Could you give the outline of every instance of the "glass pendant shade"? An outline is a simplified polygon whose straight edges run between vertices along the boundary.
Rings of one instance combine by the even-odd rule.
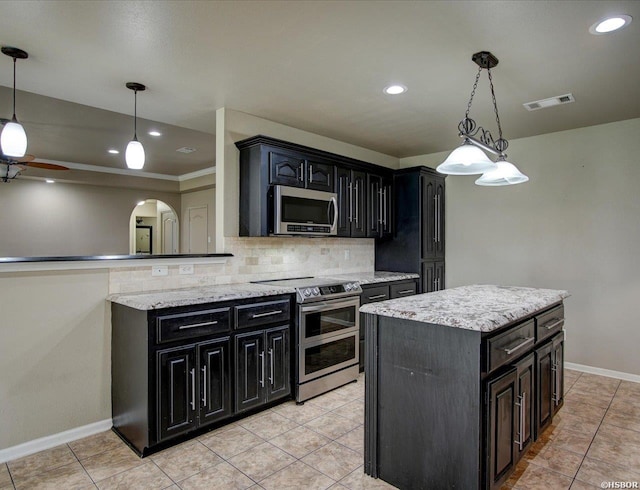
[[[0,144],[3,154],[6,156],[19,158],[25,156],[27,145],[27,136],[23,127],[15,119],[5,124],[0,137]]]
[[[515,165],[502,159],[497,161],[497,169],[486,172],[474,182],[478,185],[485,186],[498,186],[513,185],[526,182],[530,179],[518,170]]]
[[[128,168],[133,169],[142,169],[144,165],[145,161],[145,152],[143,146],[136,138],[128,143],[125,154],[125,158]]]
[[[481,174],[496,169],[496,163],[489,159],[482,150],[467,141],[450,153],[446,160],[436,168],[438,172],[451,175],[468,175]]]

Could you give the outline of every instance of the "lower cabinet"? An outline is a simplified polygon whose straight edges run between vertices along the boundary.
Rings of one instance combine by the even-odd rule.
[[[236,335],[234,348],[236,355],[236,363],[235,367],[236,377],[236,412],[242,412],[257,407],[272,400],[289,395],[291,391],[289,349],[289,327],[285,326],[257,332],[252,332]]]
[[[291,394],[290,363],[290,329],[293,322],[293,294],[256,299],[249,299],[145,311],[116,304],[112,305],[112,400],[113,428],[143,457],[161,444],[165,446],[175,438],[207,427]]]
[[[536,433],[539,434],[550,424],[553,416],[563,404],[564,380],[564,332],[560,332],[549,341],[537,349],[535,353],[536,357],[536,391],[538,395],[537,399],[536,416]]]
[[[162,350],[157,352],[158,393],[157,391],[158,404],[159,438],[164,439],[180,434],[231,415],[230,383],[229,336],[191,346]]]
[[[426,261],[422,263],[422,278],[423,282],[422,287],[423,288],[422,292],[425,293],[439,291],[445,289],[445,261]]]

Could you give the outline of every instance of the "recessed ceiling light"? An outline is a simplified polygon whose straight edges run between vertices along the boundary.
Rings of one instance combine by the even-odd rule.
[[[605,19],[595,23],[589,28],[589,32],[595,35],[605,34],[611,32],[618,30],[624,27],[630,23],[632,19],[632,17],[628,15],[617,15]]]
[[[401,94],[407,91],[407,87],[403,85],[395,84],[391,85],[384,88],[384,93],[390,95],[396,95]]]
[[[157,137],[162,135],[162,133],[158,131],[153,130],[148,132],[149,135]]]
[[[144,200],[140,201],[136,204],[139,206],[143,205],[147,202]]]
[[[55,180],[51,179],[46,179],[45,182],[50,184],[55,183]]]
[[[196,151],[196,149],[191,147],[182,147],[176,150],[178,152],[187,154],[192,153]]]
[[[121,153],[117,150],[115,149],[110,149],[109,148],[108,153],[113,154],[118,154]]]

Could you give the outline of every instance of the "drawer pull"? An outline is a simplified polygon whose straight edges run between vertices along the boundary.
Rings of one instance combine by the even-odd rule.
[[[268,316],[280,314],[284,311],[280,310],[273,310],[275,311],[264,312],[266,313],[254,314],[252,315],[252,319],[254,319]]]
[[[183,325],[179,327],[179,330],[194,328],[199,327],[216,325],[219,321],[213,321],[211,322],[207,322],[197,323],[193,324]]]
[[[382,294],[378,295],[370,296],[369,295],[368,300],[374,300],[386,298],[388,296],[385,294]]]
[[[551,321],[544,325],[543,326],[546,330],[550,330],[554,328],[558,325],[562,323],[565,320],[563,319],[559,319],[555,318],[551,320]]]
[[[414,293],[414,290],[412,289],[408,289],[406,290],[398,291],[397,294],[407,294]]]
[[[518,350],[522,348],[531,342],[534,341],[534,337],[529,337],[522,339],[517,339],[523,341],[512,347],[503,349],[506,354],[510,355]]]

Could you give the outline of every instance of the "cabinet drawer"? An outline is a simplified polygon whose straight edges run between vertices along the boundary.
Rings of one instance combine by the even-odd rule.
[[[564,325],[564,308],[562,304],[546,312],[535,317],[536,325],[536,343],[561,331]]]
[[[487,354],[488,372],[492,371],[504,364],[531,350],[535,342],[535,329],[534,320],[531,319],[522,324],[512,328],[508,331],[487,340]]]
[[[389,286],[390,290],[390,298],[393,299],[416,294],[417,287],[415,281],[408,281],[401,283],[393,284]]]
[[[363,292],[361,296],[361,304],[365,304],[375,302],[382,301],[390,299],[389,286],[385,284],[384,286],[380,286],[368,288],[363,288]]]
[[[240,329],[275,323],[290,323],[290,300],[279,300],[275,301],[263,302],[237,306],[234,307],[235,312],[236,328]]]
[[[230,329],[230,307],[206,310],[170,315],[158,316],[156,320],[157,330],[157,343],[163,343],[183,339],[187,339],[226,332]]]

